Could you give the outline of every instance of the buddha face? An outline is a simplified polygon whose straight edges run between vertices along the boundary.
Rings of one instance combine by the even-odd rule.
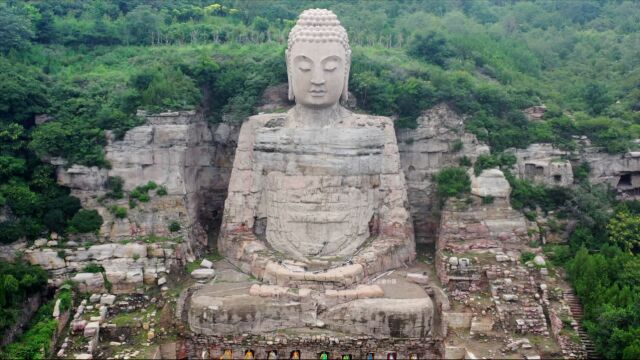
[[[348,76],[345,70],[346,64],[346,56],[344,47],[336,42],[297,42],[291,48],[287,55],[289,83],[297,104],[317,108],[332,106],[338,102],[344,90]]]

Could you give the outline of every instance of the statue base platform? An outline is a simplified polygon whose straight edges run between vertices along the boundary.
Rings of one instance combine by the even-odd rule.
[[[239,276],[240,272],[233,270],[231,264],[225,261],[217,263],[219,277],[206,284],[196,284],[187,291],[184,314],[193,333],[208,336],[251,334],[262,334],[301,328],[353,335],[365,335],[377,338],[425,338],[431,335],[434,312],[434,303],[422,286],[408,280],[405,271],[391,271],[372,278],[360,278],[357,284],[335,288],[331,286],[335,279],[331,276],[321,279],[316,276],[313,282],[314,287],[272,285],[249,280],[248,276]],[[355,264],[333,270],[339,272],[352,271]],[[324,281],[329,286],[325,288],[320,286]],[[298,276],[305,277],[304,271]]]

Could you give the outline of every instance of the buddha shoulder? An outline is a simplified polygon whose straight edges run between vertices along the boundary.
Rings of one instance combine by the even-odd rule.
[[[393,128],[393,121],[391,118],[383,116],[379,116],[349,112],[349,114],[345,120],[346,123],[353,127],[374,127],[385,128],[389,127]]]
[[[266,114],[260,114],[251,116],[243,123],[242,127],[248,127],[254,129],[262,127],[283,127],[287,120],[287,113],[268,113]]]

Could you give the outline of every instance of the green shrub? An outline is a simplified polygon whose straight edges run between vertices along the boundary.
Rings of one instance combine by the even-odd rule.
[[[575,182],[583,182],[587,180],[590,172],[591,170],[589,163],[585,162],[581,162],[578,166],[572,167],[574,179]]]
[[[171,222],[169,226],[169,230],[172,232],[176,232],[180,230],[181,228],[180,222],[174,221],[172,222]]]
[[[103,219],[96,210],[88,210],[82,209],[73,217],[69,223],[73,228],[76,232],[83,233],[91,232],[99,230],[103,222]]]
[[[534,259],[536,255],[534,253],[528,252],[523,252],[521,255],[520,259],[523,264],[528,262]]]
[[[123,207],[121,207],[114,205],[109,208],[110,212],[116,216],[116,218],[122,219],[127,217],[127,209]]]
[[[492,155],[483,154],[478,157],[474,165],[474,172],[476,176],[480,175],[484,169],[488,169],[495,168],[508,169],[514,165],[517,161],[514,155],[505,153],[501,154],[490,154]]]
[[[495,199],[494,197],[489,195],[482,198],[482,203],[486,205],[491,204],[493,203]]]
[[[60,300],[60,311],[63,312],[71,308],[72,304],[72,302],[71,291],[67,290],[62,290],[59,294],[57,298]]]
[[[456,167],[452,167],[443,169],[435,175],[435,180],[437,187],[437,193],[442,198],[455,197],[459,197],[464,194],[470,192],[471,188],[470,187],[471,184],[470,179],[464,168]]]
[[[106,187],[111,191],[107,193],[108,197],[115,199],[119,199],[123,198],[124,194],[123,190],[124,182],[122,178],[118,176],[108,177],[106,184]]]
[[[160,186],[156,192],[156,195],[160,196],[164,196],[168,194],[167,190],[165,186]]]
[[[462,150],[464,145],[461,139],[457,139],[451,143],[451,152],[458,152]]]
[[[105,271],[105,270],[101,265],[94,263],[88,263],[82,270],[82,272],[91,273],[101,273]]]
[[[459,165],[462,167],[470,167],[472,164],[471,160],[465,155],[460,158],[459,159]]]

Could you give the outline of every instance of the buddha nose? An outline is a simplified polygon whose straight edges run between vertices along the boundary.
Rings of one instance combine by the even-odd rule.
[[[319,86],[324,84],[325,82],[325,80],[323,76],[322,71],[314,71],[314,73],[311,79],[312,86],[313,85]]]

